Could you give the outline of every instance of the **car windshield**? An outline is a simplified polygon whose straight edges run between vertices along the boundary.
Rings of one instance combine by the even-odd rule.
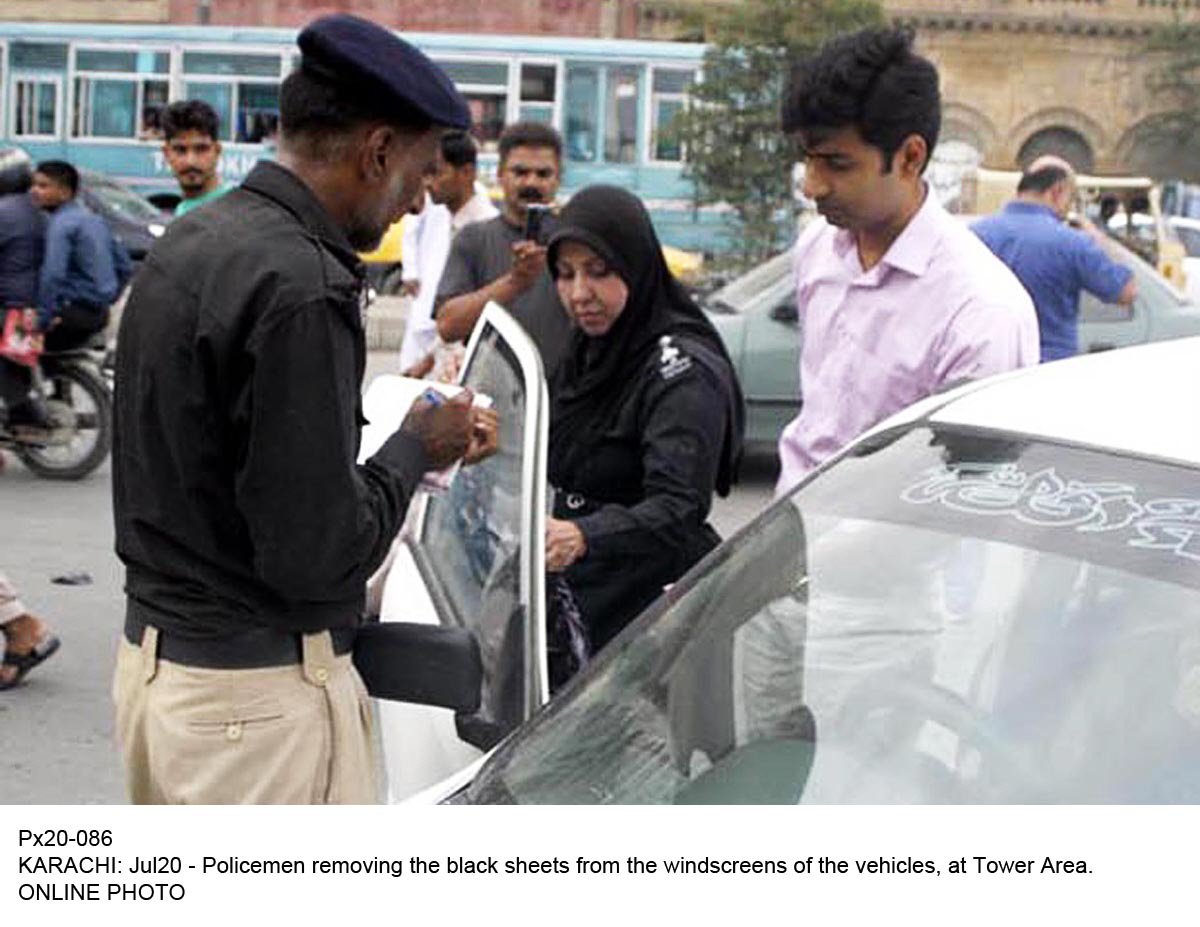
[[[543,714],[496,752],[465,796],[475,802],[568,803],[1200,802],[1200,569],[1200,494],[1193,469],[1036,441],[923,425],[873,441],[775,504],[651,608]]]
[[[164,215],[152,203],[133,191],[113,183],[95,178],[86,178],[84,182],[85,190],[101,201],[105,208],[123,218],[140,223],[164,221]]]

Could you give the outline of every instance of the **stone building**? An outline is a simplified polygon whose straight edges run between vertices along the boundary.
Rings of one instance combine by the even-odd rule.
[[[894,19],[917,28],[919,46],[937,63],[943,76],[944,112],[943,141],[990,166],[1013,167],[1047,151],[1063,154],[1080,169],[1106,173],[1144,173],[1162,177],[1196,174],[1200,151],[1184,151],[1154,135],[1152,118],[1170,105],[1150,91],[1147,79],[1166,62],[1146,51],[1153,32],[1177,15],[1200,26],[1200,0],[950,0],[887,0],[886,7]]]

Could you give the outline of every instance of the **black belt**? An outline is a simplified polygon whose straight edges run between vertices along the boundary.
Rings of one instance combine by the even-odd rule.
[[[268,628],[254,628],[212,638],[198,638],[185,636],[159,628],[157,657],[171,662],[194,667],[216,669],[245,669],[292,665],[302,663],[302,635]],[[352,651],[357,628],[337,628],[330,630],[335,654],[341,655]],[[124,632],[126,639],[135,646],[140,646],[147,623],[134,616],[126,616]]]

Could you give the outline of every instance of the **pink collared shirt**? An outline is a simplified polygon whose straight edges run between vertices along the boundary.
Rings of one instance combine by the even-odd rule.
[[[1039,362],[1038,323],[1031,299],[1013,274],[964,224],[947,214],[930,191],[923,205],[875,267],[863,270],[852,233],[817,219],[805,229],[795,247],[797,298],[803,332],[800,371],[803,410],[785,429],[780,440],[781,473],[775,492],[780,495],[798,483],[804,475],[884,418],[956,381],[980,378]]]

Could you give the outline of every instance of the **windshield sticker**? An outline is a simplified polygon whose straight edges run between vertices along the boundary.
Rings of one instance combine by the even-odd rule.
[[[1052,466],[1029,474],[1010,462],[987,470],[976,464],[949,469],[934,466],[901,494],[902,500],[912,504],[937,503],[964,514],[1006,516],[1032,526],[1070,528],[1086,533],[1126,531],[1132,536],[1125,542],[1131,547],[1169,552],[1200,562],[1200,499],[1166,498],[1138,501],[1136,486],[1113,482],[1084,482],[1062,478]]]

